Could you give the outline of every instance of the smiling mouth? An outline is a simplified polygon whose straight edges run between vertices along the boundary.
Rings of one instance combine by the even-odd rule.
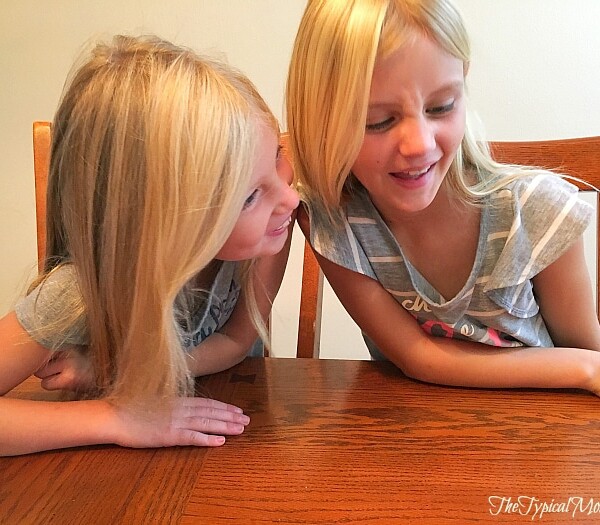
[[[414,170],[395,172],[388,173],[395,178],[406,180],[416,180],[428,173],[435,164],[435,163],[429,165],[422,169],[418,170]]]
[[[273,233],[278,233],[286,229],[291,224],[292,220],[292,216],[290,215],[279,227],[274,230],[273,229]]]

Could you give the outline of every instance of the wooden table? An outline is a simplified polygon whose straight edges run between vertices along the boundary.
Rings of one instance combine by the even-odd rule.
[[[403,523],[462,524],[482,521],[494,523],[600,523],[600,399],[582,392],[472,390],[434,386],[409,380],[388,363],[265,358],[248,360],[231,370],[204,379],[200,386],[214,397],[239,405],[252,417],[245,434],[229,439],[225,446],[215,449],[184,448],[152,450],[135,450],[109,446],[89,447],[0,459],[0,524],[43,524],[240,523],[367,523],[374,524]]]

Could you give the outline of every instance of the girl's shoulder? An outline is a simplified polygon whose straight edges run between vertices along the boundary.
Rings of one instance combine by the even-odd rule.
[[[499,187],[489,195],[489,203],[496,209],[518,213],[528,212],[541,218],[539,214],[551,214],[559,212],[563,212],[580,217],[583,222],[588,222],[594,213],[592,207],[582,199],[577,186],[558,175],[551,172],[540,172],[519,176],[511,179],[505,184]]]
[[[73,264],[69,263],[63,263],[39,278],[37,284],[30,290],[22,301],[26,301],[33,300],[37,302],[41,301],[45,302],[58,299],[62,296],[75,294],[79,294],[79,289],[76,270]]]
[[[15,312],[18,320],[31,337],[48,349],[56,349],[65,344],[72,344],[83,345],[88,343],[84,305],[74,265],[66,263],[60,265],[45,276],[36,287],[32,290],[15,305]]]
[[[301,226],[313,249],[322,256],[337,265],[372,278],[376,278],[369,260],[369,253],[373,247],[379,248],[382,238],[387,229],[364,189],[357,187],[343,196],[343,201],[339,209],[333,216],[324,206],[317,202],[304,201],[301,216]]]
[[[526,194],[533,195],[539,198],[551,197],[553,195],[568,195],[577,194],[579,190],[575,185],[559,175],[552,172],[541,171],[537,171],[532,173],[523,174],[513,177],[507,177],[507,182],[496,189],[491,195],[502,197],[506,197],[507,191],[514,196],[519,197]]]
[[[490,259],[495,261],[495,267],[486,284],[486,290],[503,289],[519,285],[532,278],[552,263],[580,238],[594,216],[594,208],[581,199],[578,188],[555,174],[539,172],[530,176],[516,178],[490,195],[490,205],[487,210],[486,221]]]

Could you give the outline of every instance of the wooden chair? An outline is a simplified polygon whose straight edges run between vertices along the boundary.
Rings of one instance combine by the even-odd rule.
[[[304,245],[302,279],[296,358],[318,358],[320,353],[320,340],[323,286],[323,275],[309,243],[305,241]],[[284,153],[292,163],[291,154],[288,147],[288,133],[282,133],[281,140]]]
[[[304,248],[301,295],[298,329],[297,352],[297,358],[318,358],[320,353],[320,343],[322,308],[323,284],[324,278],[314,254],[308,242],[305,241]]]
[[[35,186],[36,217],[37,235],[38,267],[39,272],[43,269],[44,257],[46,245],[46,193],[49,167],[51,135],[51,123],[46,121],[37,121],[33,123],[33,143]]]

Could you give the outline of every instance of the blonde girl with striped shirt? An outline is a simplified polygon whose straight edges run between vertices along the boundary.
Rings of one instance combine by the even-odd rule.
[[[580,387],[600,394],[600,331],[583,250],[582,234],[592,216],[592,209],[580,200],[576,188],[559,176],[545,171],[495,163],[486,146],[475,141],[469,122],[465,82],[470,62],[469,40],[460,14],[449,0],[313,0],[306,8],[295,42],[287,86],[287,118],[292,152],[305,206],[298,218],[336,295],[360,327],[373,358],[388,358],[410,377],[438,384],[478,387]]]

